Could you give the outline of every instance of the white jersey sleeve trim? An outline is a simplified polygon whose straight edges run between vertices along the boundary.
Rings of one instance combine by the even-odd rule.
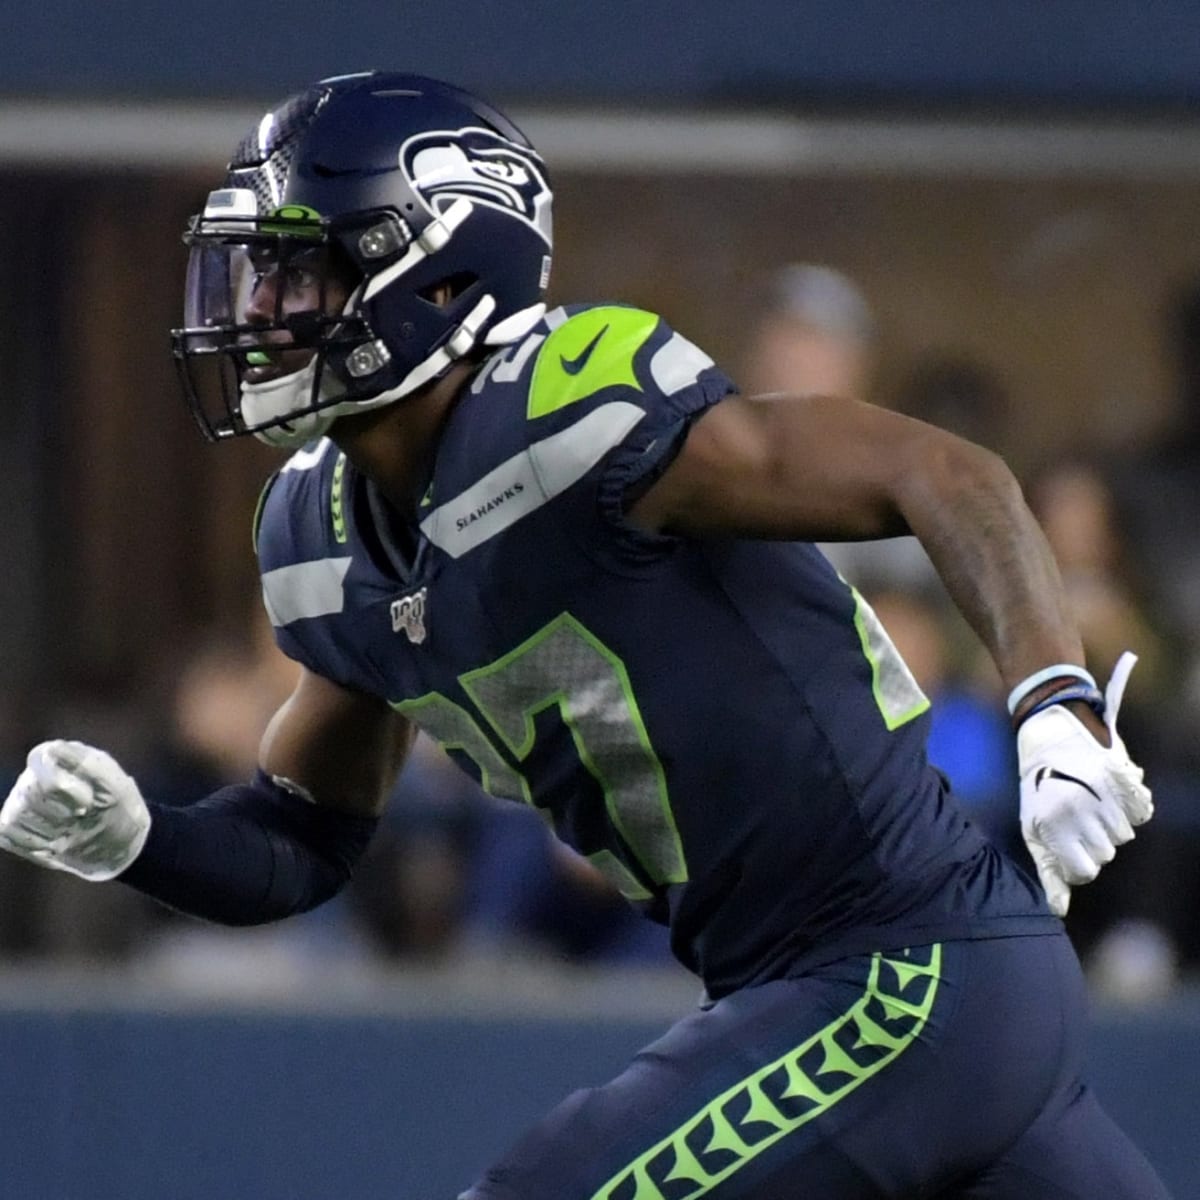
[[[302,471],[311,470],[320,463],[331,444],[329,438],[321,438],[316,445],[310,448],[300,450],[293,454],[281,468],[281,472]]]
[[[656,385],[664,395],[670,396],[697,382],[701,373],[714,365],[714,360],[698,347],[678,333],[673,333],[672,337],[655,352],[650,363],[650,373]]]
[[[352,560],[348,557],[322,559],[283,567],[266,572],[262,576],[263,597],[266,610],[273,626],[281,627],[301,619],[323,616],[341,612],[344,606],[343,582]]]

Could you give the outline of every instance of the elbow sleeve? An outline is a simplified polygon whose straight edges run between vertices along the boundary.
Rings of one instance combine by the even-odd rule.
[[[378,818],[356,816],[316,805],[278,785],[261,771],[252,783],[227,787],[187,807],[175,807],[150,803],[151,825],[146,844],[135,862],[119,877],[125,883],[178,910],[222,924],[249,925],[265,923],[313,908],[335,895],[350,878],[378,823]]]

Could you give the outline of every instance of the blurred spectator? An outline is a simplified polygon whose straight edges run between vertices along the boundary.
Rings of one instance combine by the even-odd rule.
[[[1012,459],[1012,448],[1009,431],[1009,399],[1005,382],[997,371],[965,354],[950,352],[935,352],[921,356],[901,380],[888,405],[894,410],[938,426]]]
[[[1155,787],[1156,818],[1139,837],[1142,863],[1122,903],[1129,923],[1113,926],[1096,953],[1097,971],[1122,986],[1122,963],[1167,961],[1191,972],[1200,967],[1200,926],[1193,917],[1200,905],[1200,660],[1200,276],[1184,281],[1168,299],[1163,326],[1164,347],[1175,382],[1173,413],[1168,423],[1149,444],[1120,448],[1105,462],[1105,477],[1124,528],[1130,575],[1153,592],[1147,607],[1164,637],[1163,662],[1152,697],[1138,693],[1142,727],[1130,731],[1144,754]],[[1141,861],[1131,854],[1131,868]]]
[[[131,770],[145,792],[161,803],[187,805],[226,785],[248,780],[256,769],[262,731],[295,686],[299,668],[278,650],[262,606],[255,599],[248,607],[241,637],[215,633],[198,641],[173,669],[164,723]],[[313,962],[332,959],[363,960],[369,953],[345,895],[287,923],[249,930],[225,928],[181,916],[136,893],[114,888],[146,908],[151,934],[142,940],[143,964],[175,979],[206,987],[276,987],[310,970]]]
[[[256,768],[260,740],[267,723],[295,686],[299,668],[275,647],[272,629],[258,601],[249,606],[244,639],[214,634],[198,642],[185,657],[170,682],[169,717],[137,775],[144,787],[163,802],[187,803],[200,798],[216,788],[248,778]]]
[[[1164,325],[1165,350],[1176,382],[1173,417],[1149,445],[1120,449],[1106,464],[1106,475],[1136,556],[1136,570],[1156,588],[1157,614],[1170,639],[1178,668],[1170,705],[1164,705],[1165,737],[1172,747],[1175,767],[1190,774],[1200,771],[1200,740],[1195,733],[1200,724],[1200,278],[1192,278],[1179,288],[1169,300]],[[1200,823],[1200,802],[1196,802],[1196,820]]]
[[[1169,301],[1165,322],[1165,349],[1177,383],[1173,418],[1149,446],[1121,450],[1110,463],[1108,475],[1142,565],[1159,584],[1168,617],[1179,630],[1195,640],[1200,627],[1200,395],[1200,278],[1188,281]]]
[[[666,932],[640,918],[592,865],[553,838],[542,816],[530,807],[488,797],[429,738],[419,735],[373,844],[350,889],[350,901],[378,951],[390,958],[440,960],[460,952],[482,957],[537,956],[578,963],[670,962]]]
[[[843,273],[824,265],[797,263],[784,266],[763,282],[758,310],[747,343],[747,355],[740,374],[740,383],[747,395],[786,391],[867,399],[871,388],[875,349],[875,325],[868,303],[857,285]]]
[[[592,864],[553,837],[541,816],[530,809],[512,805],[493,806],[486,812],[472,877],[472,893],[467,932],[473,949],[491,953],[516,950],[565,961],[615,965],[672,965],[667,930],[642,918]]]
[[[1112,492],[1099,469],[1086,461],[1062,461],[1035,475],[1026,488],[1030,505],[1040,522],[1053,551],[1079,626],[1090,666],[1098,677],[1107,678],[1120,653],[1133,647],[1140,659],[1130,683],[1121,727],[1139,742],[1139,761],[1162,760],[1166,747],[1144,744],[1159,726],[1151,710],[1165,692],[1172,654],[1152,615],[1157,605],[1155,596],[1147,590],[1145,577],[1133,567],[1129,544],[1119,521]]]
[[[472,882],[473,861],[488,800],[433,742],[419,734],[368,852],[360,863],[346,895],[352,910],[369,937],[372,949],[386,959],[415,959],[433,961],[450,956],[460,948]]]
[[[758,302],[746,341],[747,350],[738,381],[746,394],[781,392],[869,400],[873,391],[877,336],[876,322],[864,293],[851,278],[830,266],[808,263],[787,264],[763,280],[758,289]],[[927,558],[914,537],[880,541],[830,544],[821,548],[846,579],[863,588],[882,586],[930,586],[937,581]]]

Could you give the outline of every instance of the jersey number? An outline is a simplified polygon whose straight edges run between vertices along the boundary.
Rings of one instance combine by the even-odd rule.
[[[459,676],[459,683],[491,727],[491,739],[466,709],[438,692],[392,705],[442,745],[465,753],[478,767],[484,789],[492,795],[534,803],[528,781],[498,750],[494,740],[508,750],[519,765],[530,755],[536,741],[535,715],[555,705],[571,735],[581,764],[600,785],[609,822],[644,874],[655,885],[685,882],[688,872],[668,796],[663,768],[649,740],[623,661],[570,614],[564,613],[515,649],[489,665]],[[630,899],[647,899],[651,893],[610,849],[581,850]]]

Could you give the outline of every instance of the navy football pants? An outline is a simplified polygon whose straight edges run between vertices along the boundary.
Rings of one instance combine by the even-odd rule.
[[[828,1200],[1166,1200],[1167,1192],[1140,1153],[1112,1123],[1082,1080],[1084,987],[1076,956],[1064,933],[936,945],[844,960],[796,978],[745,989],[683,1019],[609,1084],[570,1096],[464,1195],[466,1200]]]

